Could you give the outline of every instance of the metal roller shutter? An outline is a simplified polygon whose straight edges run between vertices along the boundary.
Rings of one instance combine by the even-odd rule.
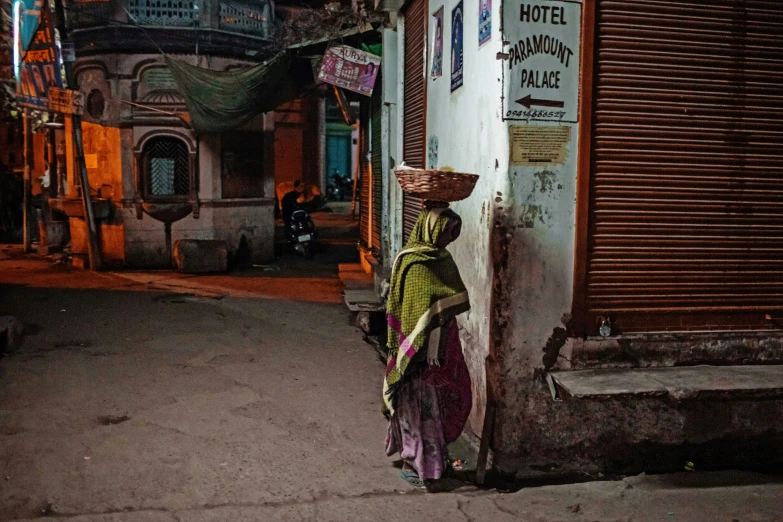
[[[425,168],[426,87],[425,74],[426,61],[425,55],[427,32],[427,8],[428,4],[426,0],[413,0],[405,11],[404,40],[404,89],[403,112],[403,159],[408,166],[416,168]],[[421,211],[422,203],[418,198],[405,196],[403,202],[403,236],[406,241]]]
[[[371,216],[372,212],[371,205],[371,197],[372,175],[368,159],[369,147],[369,101],[362,100],[360,108],[359,154],[360,172],[360,240],[361,247],[369,248],[370,236]]]
[[[371,197],[372,205],[372,249],[373,253],[376,257],[380,257],[381,249],[382,200],[383,179],[382,172],[382,157],[381,120],[382,108],[381,89],[376,88],[373,94],[372,101],[371,134],[371,159],[372,181],[372,193]],[[381,81],[379,78],[376,85],[381,85]]]
[[[772,328],[767,316],[783,316],[783,146],[783,3],[748,0],[597,0],[596,7],[592,139],[592,160],[586,296],[586,334],[596,335],[600,315],[614,318],[618,332],[712,329]]]

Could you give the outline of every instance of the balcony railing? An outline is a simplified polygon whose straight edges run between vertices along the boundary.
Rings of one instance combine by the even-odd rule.
[[[148,27],[171,27],[213,29],[265,38],[269,36],[272,6],[269,0],[246,0],[237,2],[226,0],[128,0],[124,6],[122,0],[118,2],[107,0],[70,0],[68,11],[68,24],[75,29],[83,29],[132,22]]]
[[[150,26],[165,26],[192,27],[196,26],[199,20],[199,9],[197,1],[187,0],[128,0],[128,10],[135,21],[141,25]]]
[[[220,2],[220,29],[263,37],[268,36],[270,12],[270,7],[268,3],[258,2],[258,6],[250,6],[246,4],[241,4],[230,2]]]

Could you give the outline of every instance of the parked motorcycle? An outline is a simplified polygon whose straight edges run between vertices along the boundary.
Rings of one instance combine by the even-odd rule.
[[[353,189],[353,181],[351,178],[345,177],[336,172],[329,177],[327,185],[327,199],[331,201],[343,201],[351,198]]]
[[[299,209],[293,212],[285,225],[285,231],[287,239],[297,253],[307,258],[313,257],[317,241],[317,233],[316,228],[309,214],[306,210]]]
[[[329,201],[342,201],[344,198],[341,185],[338,180],[334,178],[330,178],[327,188],[326,196]]]

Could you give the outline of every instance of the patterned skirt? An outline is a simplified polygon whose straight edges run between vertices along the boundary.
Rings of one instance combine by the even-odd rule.
[[[395,402],[395,412],[390,421],[386,441],[387,455],[400,454],[401,458],[415,469],[422,480],[441,478],[447,455],[447,445],[457,439],[461,434],[470,413],[472,404],[471,380],[462,352],[456,321],[452,320],[442,328],[442,336],[445,340],[444,356],[440,367],[434,366],[414,370],[397,391]]]

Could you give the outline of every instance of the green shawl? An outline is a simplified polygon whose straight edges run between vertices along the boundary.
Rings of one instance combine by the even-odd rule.
[[[388,339],[387,345],[388,351],[387,367],[383,390],[384,413],[393,414],[394,396],[405,376],[409,365],[428,343],[430,332],[446,324],[457,315],[469,310],[468,294],[452,256],[446,249],[435,246],[435,242],[449,222],[449,217],[443,214],[446,209],[423,210],[418,219],[408,242],[394,262],[387,301]]]

